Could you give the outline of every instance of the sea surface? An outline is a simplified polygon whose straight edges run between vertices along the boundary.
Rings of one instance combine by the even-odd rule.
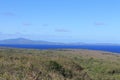
[[[82,49],[95,50],[105,51],[109,52],[120,53],[120,45],[24,45],[10,44],[6,45],[8,44],[0,44],[0,47],[6,47],[17,48],[21,48],[34,49]]]

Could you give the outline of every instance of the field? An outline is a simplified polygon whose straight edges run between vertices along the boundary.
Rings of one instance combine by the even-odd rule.
[[[24,49],[20,49],[4,48],[0,48],[0,80],[120,80],[120,55],[108,52],[99,51],[85,50],[40,50]]]

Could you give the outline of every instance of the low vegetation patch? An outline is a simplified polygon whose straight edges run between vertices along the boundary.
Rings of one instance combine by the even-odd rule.
[[[97,52],[96,55],[93,50],[93,54],[91,51],[84,51],[86,52],[79,50],[81,51],[73,50],[35,50],[17,49],[0,49],[0,80],[120,80],[120,62],[117,60],[120,60],[120,56],[118,55],[112,55],[107,53],[107,55],[102,54],[98,56],[96,56]],[[112,61],[111,59],[112,57]]]

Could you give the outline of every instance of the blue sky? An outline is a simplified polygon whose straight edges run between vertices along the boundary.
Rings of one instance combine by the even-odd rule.
[[[55,41],[58,42],[78,42],[97,43],[120,43],[120,0],[0,0],[0,39],[19,38],[19,37],[37,40]]]

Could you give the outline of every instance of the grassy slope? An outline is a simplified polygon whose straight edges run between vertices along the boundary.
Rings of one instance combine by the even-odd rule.
[[[115,54],[111,54],[106,52],[97,51],[83,50],[34,50],[16,49],[6,49],[2,48],[4,49],[0,49],[0,80],[120,80],[120,56]]]

